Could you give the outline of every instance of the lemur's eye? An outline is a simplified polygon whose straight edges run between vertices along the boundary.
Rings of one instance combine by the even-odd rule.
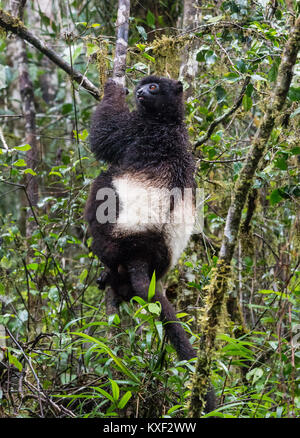
[[[154,90],[158,87],[154,84],[151,84],[149,87],[150,90]]]

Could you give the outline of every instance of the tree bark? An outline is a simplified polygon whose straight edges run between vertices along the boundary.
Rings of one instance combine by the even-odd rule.
[[[260,161],[264,154],[269,137],[275,124],[276,117],[280,114],[287,96],[293,75],[293,68],[295,64],[300,46],[300,16],[296,21],[293,31],[284,48],[275,88],[268,105],[265,114],[248,153],[243,167],[234,187],[231,203],[228,212],[218,262],[208,288],[203,320],[203,335],[200,349],[192,382],[191,397],[189,403],[189,417],[196,418],[201,416],[205,403],[205,395],[209,386],[210,371],[215,345],[217,331],[231,272],[231,264],[238,237],[242,212],[249,192],[251,188],[254,175]]]
[[[36,169],[39,158],[39,147],[37,139],[36,120],[36,110],[35,106],[33,85],[29,73],[25,40],[18,40],[16,46],[16,56],[19,79],[19,87],[23,112],[25,120],[25,142],[31,146],[30,150],[26,152],[26,163],[28,168]],[[30,239],[37,226],[31,215],[31,209],[37,206],[39,197],[38,176],[27,173],[25,176],[25,182],[28,199],[29,207],[26,214],[26,236]],[[28,293],[28,304],[29,320],[35,321],[32,327],[37,328],[36,321],[41,313],[39,298]],[[23,20],[24,10],[26,4],[26,0],[19,0],[14,3],[14,14]],[[32,254],[28,253],[29,260]]]
[[[116,24],[117,32],[117,39],[116,43],[114,63],[113,74],[113,79],[125,87],[126,56],[127,54],[128,38],[129,24],[130,4],[130,0],[119,0],[118,8],[118,12]]]

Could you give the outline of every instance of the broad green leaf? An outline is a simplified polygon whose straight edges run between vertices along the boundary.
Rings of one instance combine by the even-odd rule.
[[[152,28],[155,28],[155,16],[149,9],[146,16],[147,25]]]
[[[25,145],[16,146],[13,148],[19,151],[29,151],[31,148],[32,147],[28,144],[23,144]]]
[[[275,164],[273,165],[281,170],[287,170],[288,168],[288,166],[287,161],[285,157],[280,157],[276,159],[274,163]]]
[[[23,159],[18,159],[17,161],[13,163],[13,166],[20,167],[25,167],[27,164],[25,160]]]
[[[38,174],[30,168],[28,168],[24,170],[24,174],[30,174],[34,176],[35,176]]]
[[[161,309],[159,305],[155,303],[149,303],[148,308],[149,312],[153,314],[160,315],[161,311]]]
[[[269,197],[270,203],[272,205],[274,205],[278,203],[283,199],[280,193],[279,189],[274,189],[276,190],[273,190]]]

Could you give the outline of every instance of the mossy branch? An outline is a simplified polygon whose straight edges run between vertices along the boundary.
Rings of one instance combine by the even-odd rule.
[[[34,46],[38,50],[46,56],[59,67],[67,73],[76,82],[83,88],[87,90],[92,96],[98,100],[100,99],[100,94],[98,88],[91,83],[86,77],[76,70],[73,69],[71,65],[63,60],[55,51],[50,48],[42,41],[38,38],[31,32],[27,28],[22,21],[15,17],[9,14],[0,8],[0,27],[4,29],[7,32],[11,32]]]
[[[257,131],[233,191],[231,202],[228,212],[217,266],[214,271],[211,282],[208,288],[203,320],[203,328],[202,347],[197,360],[196,367],[192,382],[191,395],[189,406],[189,416],[193,418],[200,417],[203,411],[205,395],[209,386],[210,372],[216,337],[217,329],[220,322],[221,312],[231,273],[231,263],[238,236],[243,208],[252,185],[253,178],[266,149],[267,142],[274,126],[276,118],[280,113],[286,100],[293,74],[293,68],[296,62],[298,52],[300,48],[300,16],[296,21],[293,31],[285,46],[281,60],[275,87],[260,126]]]

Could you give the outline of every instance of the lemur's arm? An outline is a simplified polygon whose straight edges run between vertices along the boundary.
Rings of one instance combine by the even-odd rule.
[[[104,96],[101,102],[96,109],[93,115],[90,132],[90,139],[91,149],[97,159],[106,161],[110,163],[117,163],[125,151],[124,137],[128,118],[130,114],[128,107],[125,101],[126,89],[125,89],[110,78],[105,85],[104,90]]]

